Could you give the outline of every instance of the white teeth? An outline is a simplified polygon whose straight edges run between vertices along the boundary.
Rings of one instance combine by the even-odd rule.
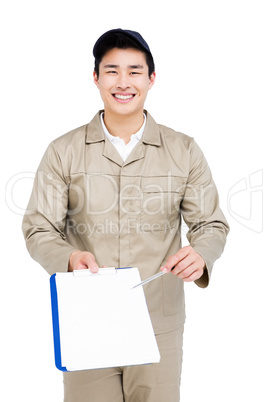
[[[115,94],[115,97],[122,100],[126,100],[131,98],[135,95],[124,95],[126,96],[123,95]]]

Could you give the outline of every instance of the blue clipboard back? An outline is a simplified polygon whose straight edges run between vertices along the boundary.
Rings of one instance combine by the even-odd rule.
[[[66,367],[62,367],[61,352],[60,331],[59,324],[58,303],[58,298],[56,284],[56,274],[53,274],[50,278],[50,287],[51,297],[52,319],[53,330],[54,346],[55,366],[61,371],[65,372],[67,371]]]

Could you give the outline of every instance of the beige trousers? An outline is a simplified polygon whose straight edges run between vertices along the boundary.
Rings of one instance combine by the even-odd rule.
[[[183,326],[178,330],[168,333],[156,335],[156,337],[161,357],[160,363],[145,365],[113,368],[75,372],[68,372],[64,373],[64,402],[180,402],[180,383],[182,360]]]

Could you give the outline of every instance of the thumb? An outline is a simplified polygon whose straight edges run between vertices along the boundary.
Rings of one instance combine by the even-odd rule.
[[[86,264],[88,269],[93,273],[97,273],[99,269],[98,265],[95,259],[94,255],[88,252],[85,257],[85,264]]]
[[[70,271],[84,269],[88,269],[93,273],[97,273],[99,268],[94,256],[92,253],[86,251],[84,252],[77,250],[72,253],[70,257],[69,263],[70,267]]]

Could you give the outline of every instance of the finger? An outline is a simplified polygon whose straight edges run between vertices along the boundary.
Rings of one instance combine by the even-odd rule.
[[[178,264],[180,260],[180,256],[179,258],[178,253],[177,253],[169,257],[168,258],[166,264],[160,268],[160,270],[166,273],[170,272]]]
[[[98,264],[97,264],[93,255],[89,255],[88,257],[87,255],[87,259],[86,261],[88,269],[93,273],[97,273],[99,269]]]
[[[179,265],[178,270],[179,275],[178,276],[184,280],[185,280],[190,277],[189,281],[195,280],[199,278],[203,275],[205,267],[205,263],[204,260],[198,253],[194,252],[195,253],[190,253],[187,257],[178,264]],[[192,275],[194,275],[194,279],[193,280]]]
[[[189,254],[178,262],[172,271],[172,274],[176,275],[180,275],[180,274],[184,275],[181,277],[188,276],[197,268],[193,265],[195,265],[195,259],[194,255],[190,254]]]
[[[169,272],[177,266],[177,264],[187,256],[189,255],[192,249],[190,246],[186,246],[182,248],[177,252],[177,253],[169,257],[168,257],[167,261],[165,265],[161,267],[161,270],[165,272]]]
[[[196,270],[192,273],[192,274],[187,277],[186,277],[182,280],[185,282],[191,282],[195,281],[200,278],[203,274],[204,273],[204,269],[198,269]]]
[[[75,265],[74,269],[88,269],[93,273],[97,273],[99,268],[98,269],[98,265],[96,262],[94,255],[89,252],[80,252],[80,254],[77,254],[76,257],[77,257],[74,265]]]
[[[187,282],[193,281],[198,279],[202,276],[204,272],[205,264],[203,258],[196,253],[195,254],[191,254],[188,256],[178,264],[181,267],[175,267],[172,273],[174,272],[177,276],[185,281],[189,281]]]

